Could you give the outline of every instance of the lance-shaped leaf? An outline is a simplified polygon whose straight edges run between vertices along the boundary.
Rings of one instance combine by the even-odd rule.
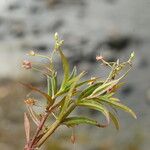
[[[63,90],[62,89],[55,95],[58,96],[59,96],[68,92],[71,86],[76,79],[76,77],[71,77],[73,78],[69,80],[65,85],[65,86]],[[86,80],[88,81],[84,81],[77,84],[76,87],[77,88],[89,82],[89,81],[93,81],[91,80]]]
[[[75,65],[70,75],[69,80],[73,78],[77,75],[77,69]]]
[[[26,113],[24,113],[24,125],[26,137],[27,144],[30,140],[30,123],[28,117]]]
[[[100,95],[106,92],[107,91],[119,82],[119,80],[114,80],[107,83],[104,83],[104,84],[95,89],[91,95],[92,96],[98,94],[96,95]]]
[[[93,91],[103,84],[103,82],[99,82],[99,83],[94,84],[88,87],[84,90],[83,90],[79,96],[79,99],[81,99],[90,95],[91,95]]]
[[[117,117],[117,116],[110,112],[109,111],[109,115],[117,130],[119,130],[120,126],[119,121]]]
[[[47,76],[47,92],[49,96],[52,96],[52,90],[51,81],[51,77],[49,76]]]
[[[116,93],[111,92],[113,93],[107,93],[103,95],[100,95],[99,98],[102,99],[107,99],[112,98],[112,96]]]
[[[58,51],[60,55],[62,62],[64,74],[64,76],[61,86],[62,89],[64,87],[69,78],[69,72],[70,72],[68,60],[67,59],[63,53],[60,47],[58,50]]]
[[[103,100],[106,101],[104,100],[108,101],[107,100],[111,101],[120,102],[120,100],[118,98],[110,97],[114,95],[114,93],[109,93],[111,94],[100,95],[98,99],[97,97],[93,98],[94,99],[97,101]]]
[[[51,78],[51,89],[52,97],[54,97],[55,93],[56,95],[57,89],[57,73],[55,73]]]
[[[56,96],[57,97],[68,92],[70,88],[70,87],[74,81],[76,77],[74,77],[66,83],[65,88],[57,93]],[[83,91],[80,95],[81,96],[83,94],[85,94],[82,98],[87,95],[91,94],[96,87],[94,86],[97,86],[101,84],[103,84],[104,81],[99,81],[99,82],[95,84],[97,85],[92,85],[92,88],[89,87]],[[81,82],[76,85],[76,88],[78,88],[83,85],[96,80],[97,79],[99,79],[97,78],[95,79],[91,79]]]
[[[75,88],[75,87],[77,83],[84,74],[84,72],[83,72],[77,76],[71,86],[69,91],[68,92],[68,93],[65,98],[64,102],[64,106],[63,104],[61,114],[65,111],[68,106],[68,105],[70,102],[71,98],[73,95]]]
[[[119,102],[121,101],[117,98],[112,97],[108,99],[111,101]]]
[[[63,120],[62,124],[64,124],[68,127],[72,127],[80,124],[86,124],[93,125],[99,127],[103,127],[101,128],[107,127],[108,124],[99,124],[96,120],[90,119],[86,117],[68,117],[70,118],[65,118],[67,119]]]
[[[81,82],[78,84],[77,83],[77,87],[79,87],[86,84],[96,81],[96,80],[100,78],[98,76],[97,78],[91,79]],[[103,84],[104,82],[105,81],[100,81],[97,83],[99,83]],[[94,84],[93,83],[93,85],[94,85]]]
[[[109,124],[109,113],[107,109],[108,108],[106,108],[101,104],[95,101],[91,100],[85,100],[77,102],[78,107],[79,106],[88,107],[88,108],[100,111],[106,118],[106,119]]]
[[[99,100],[107,103],[113,106],[115,106],[116,109],[116,107],[125,111],[129,113],[136,119],[136,117],[137,119],[136,114],[132,111],[133,110],[128,107],[122,104],[117,101],[111,100],[113,101],[104,99],[99,99]]]
[[[50,96],[46,93],[42,91],[37,88],[32,86],[33,85],[22,83],[21,84],[30,89],[39,93],[47,99],[48,103],[52,105],[54,102],[54,100],[50,97],[52,96]]]

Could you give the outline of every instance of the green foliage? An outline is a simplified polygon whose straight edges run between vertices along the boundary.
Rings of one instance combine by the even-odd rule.
[[[108,62],[101,56],[96,57],[97,61],[105,65],[110,68],[110,72],[107,78],[100,81],[99,77],[90,78],[92,79],[81,80],[85,74],[85,72],[77,73],[77,69],[75,66],[70,73],[70,66],[67,58],[66,58],[62,49],[63,41],[59,37],[56,32],[55,37],[55,44],[54,49],[50,57],[34,53],[33,51],[28,54],[31,56],[37,57],[36,56],[45,58],[49,60],[49,67],[46,67],[48,71],[44,72],[32,66],[32,69],[42,72],[47,79],[47,93],[44,92],[30,85],[23,84],[32,90],[37,92],[43,95],[48,103],[42,108],[44,113],[39,114],[35,111],[33,111],[33,106],[36,107],[35,103],[26,103],[26,104],[30,111],[28,112],[35,123],[36,119],[37,131],[33,139],[30,140],[29,144],[26,145],[28,148],[39,147],[43,144],[48,137],[61,125],[66,125],[67,127],[71,127],[76,126],[82,124],[87,124],[100,127],[107,127],[111,120],[114,124],[117,130],[119,129],[119,122],[117,116],[115,112],[118,108],[130,114],[136,119],[136,114],[129,108],[121,103],[119,99],[114,97],[114,95],[117,91],[117,90],[121,85],[120,80],[127,75],[132,66],[132,62],[135,54],[133,52],[128,60],[125,62],[120,63],[119,59],[115,62]],[[98,111],[103,114],[106,118],[106,124],[99,124],[97,120],[90,119],[84,116],[80,116],[70,117],[71,112],[78,107],[82,107],[86,109],[93,109]],[[63,71],[63,77],[62,81],[58,80],[57,76],[57,72],[54,68],[53,60],[54,54],[58,53],[61,60]],[[50,115],[54,116],[55,122],[51,125],[44,126],[47,119],[48,120]],[[31,65],[30,63],[30,67],[26,66],[25,65],[29,65],[27,61],[23,66],[30,69]],[[29,121],[25,123],[29,125]]]
[[[109,113],[105,106],[104,106],[101,104],[91,99],[92,100],[84,100],[77,103],[77,106],[82,106],[87,108],[96,110],[102,113],[102,115],[103,113],[106,118],[109,123]]]
[[[90,119],[86,117],[70,117],[63,120],[65,121],[61,122],[66,125],[68,127],[73,127],[80,124],[86,124],[93,125],[99,127],[105,127],[106,125],[99,124],[96,120]]]
[[[111,112],[109,112],[109,115],[115,126],[118,131],[120,126],[119,124],[119,121],[116,115],[115,115]]]

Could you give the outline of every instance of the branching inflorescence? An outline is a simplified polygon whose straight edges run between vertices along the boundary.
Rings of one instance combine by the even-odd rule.
[[[44,111],[40,115],[35,108],[37,100],[33,98],[29,98],[24,101],[27,107],[28,112],[24,114],[24,122],[26,137],[26,144],[23,150],[32,150],[40,148],[45,141],[52,135],[59,126],[64,125],[68,127],[72,127],[76,126],[80,124],[87,124],[99,127],[104,128],[108,126],[111,120],[114,124],[117,129],[119,129],[119,122],[116,113],[117,109],[121,109],[131,114],[135,119],[137,115],[129,108],[121,103],[119,99],[114,97],[117,90],[123,84],[119,81],[127,75],[132,66],[132,61],[134,57],[134,52],[131,54],[129,59],[125,62],[120,63],[119,59],[115,62],[108,62],[101,56],[96,56],[96,60],[110,68],[110,72],[107,78],[103,80],[98,77],[94,77],[90,79],[85,80],[81,80],[85,74],[84,71],[78,74],[75,66],[70,73],[70,67],[67,59],[64,54],[62,50],[62,46],[64,42],[60,38],[56,32],[55,36],[55,43],[54,48],[50,56],[40,55],[31,50],[28,54],[29,56],[40,57],[48,59],[49,63],[49,67],[45,67],[47,71],[45,72],[34,67],[30,61],[23,61],[23,67],[26,69],[33,69],[42,73],[46,77],[47,81],[47,92],[42,91],[32,85],[21,83],[33,91],[40,93],[44,97],[46,101],[45,105],[40,108]],[[85,116],[70,116],[71,112],[78,107],[83,107],[86,109],[93,109],[98,111],[104,115],[106,119],[106,123],[101,123]],[[62,63],[63,71],[63,78],[59,85],[57,82],[57,71],[55,70],[55,66],[53,62],[54,53],[59,54]],[[36,131],[32,137],[30,137],[30,127],[29,116],[33,121],[37,127]]]

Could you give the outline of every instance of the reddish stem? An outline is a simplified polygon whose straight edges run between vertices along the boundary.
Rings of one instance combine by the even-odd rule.
[[[58,104],[54,105],[54,106],[50,108],[50,106],[47,108],[46,113],[42,118],[42,120],[41,120],[39,125],[36,131],[34,136],[29,144],[26,144],[25,148],[23,149],[26,150],[34,150],[35,148],[35,144],[36,144],[38,140],[41,140],[36,138],[38,137],[38,136],[43,127],[45,122],[47,119],[49,115],[59,104]]]

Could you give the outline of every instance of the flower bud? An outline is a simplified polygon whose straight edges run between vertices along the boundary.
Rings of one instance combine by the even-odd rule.
[[[62,40],[58,43],[61,45],[65,44],[64,43],[64,41]]]
[[[55,40],[58,41],[59,37],[57,31],[54,36]]]
[[[130,58],[131,56],[131,59],[135,57],[135,53],[133,52],[132,51]]]
[[[33,56],[35,56],[35,53],[32,49],[28,54],[28,55]]]

